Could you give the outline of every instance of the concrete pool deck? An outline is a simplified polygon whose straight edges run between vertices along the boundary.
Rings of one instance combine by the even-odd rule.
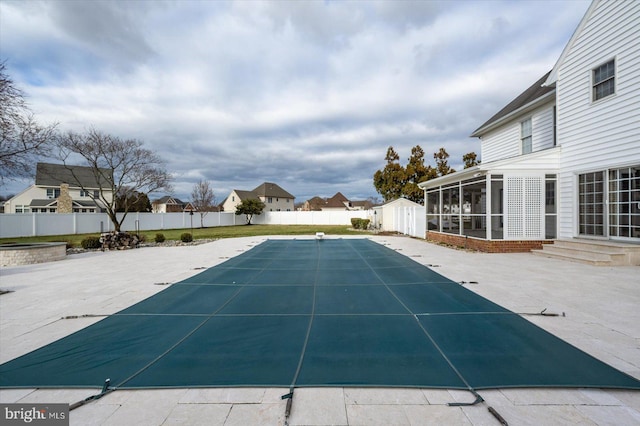
[[[640,267],[598,267],[539,257],[528,254],[484,254],[451,249],[405,237],[371,236],[373,240],[426,265],[455,281],[478,284],[463,284],[469,289],[515,312],[538,313],[544,310],[561,316],[524,316],[530,321],[614,367],[640,379]],[[177,282],[249,249],[267,239],[292,237],[249,237],[223,240],[196,246],[146,248],[136,250],[77,254],[58,262],[3,268],[0,274],[0,289],[14,291],[0,296],[0,362],[4,362],[56,340],[100,320],[99,315],[112,314],[162,290],[169,284]],[[474,399],[469,392],[426,389],[296,388],[289,425],[420,425],[424,424],[499,425],[486,407],[491,406],[510,424],[533,424],[640,425],[640,391],[585,389],[507,389],[478,391],[487,403],[466,407],[450,407],[449,402],[470,402]],[[278,388],[219,388],[206,389],[119,390],[70,412],[71,424],[122,425],[216,424],[223,425],[283,425],[286,401],[279,398],[289,390]],[[0,390],[0,403],[73,403],[97,393],[97,389]]]

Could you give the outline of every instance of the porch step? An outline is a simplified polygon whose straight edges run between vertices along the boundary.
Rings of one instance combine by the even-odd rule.
[[[594,265],[603,266],[617,266],[640,265],[640,245],[606,241],[597,241],[573,239],[574,240],[557,240],[552,244],[545,244],[542,250],[531,250],[534,255],[560,259]]]

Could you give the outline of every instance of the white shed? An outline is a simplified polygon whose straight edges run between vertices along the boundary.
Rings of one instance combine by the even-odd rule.
[[[400,221],[405,218],[399,217],[400,208],[423,208],[423,206],[410,200],[402,198],[400,198],[380,206],[374,207],[374,220],[372,221],[374,225],[378,224],[380,230],[392,232],[394,231],[406,233],[401,229],[402,227]]]

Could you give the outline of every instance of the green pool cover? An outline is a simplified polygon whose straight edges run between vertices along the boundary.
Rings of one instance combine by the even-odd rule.
[[[82,330],[0,366],[0,387],[99,387],[110,377],[112,388],[222,387],[260,386],[271,387],[362,386],[473,389],[515,387],[586,387],[640,389],[640,382],[572,346],[520,317],[403,255],[367,239],[297,240],[268,240],[245,253],[176,284],[147,299]]]

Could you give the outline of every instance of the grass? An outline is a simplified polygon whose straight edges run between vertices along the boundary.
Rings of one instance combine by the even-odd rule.
[[[276,235],[313,235],[317,232],[323,232],[328,235],[361,235],[366,231],[356,231],[345,225],[238,225],[232,226],[201,228],[193,228],[193,239],[216,239],[255,236]],[[99,232],[90,234],[79,234],[13,238],[0,238],[0,244],[7,243],[56,242],[66,242],[75,247],[81,246],[81,241],[88,236],[100,236]],[[191,229],[153,230],[140,232],[148,242],[154,242],[156,233],[162,233],[166,240],[180,240],[180,236],[184,233],[191,233]]]

